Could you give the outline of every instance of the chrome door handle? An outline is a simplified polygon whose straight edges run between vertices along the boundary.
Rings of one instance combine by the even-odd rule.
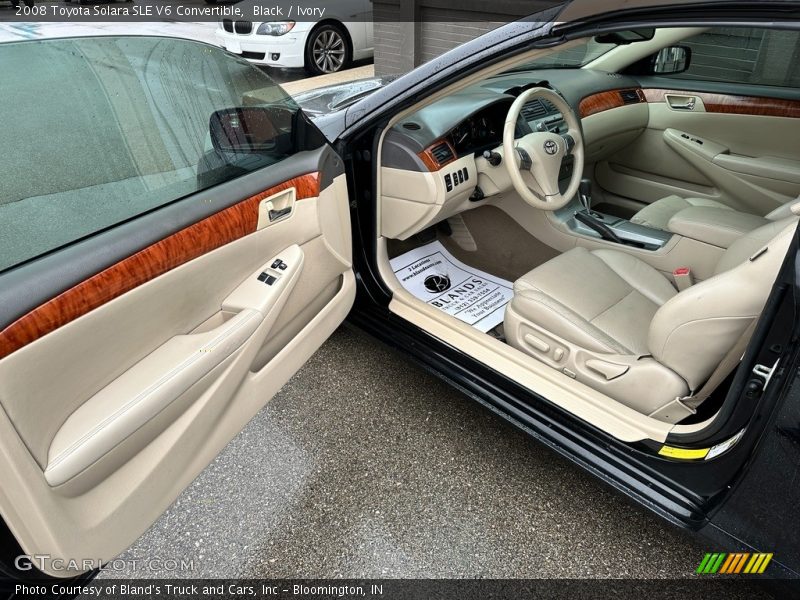
[[[292,212],[292,208],[293,207],[289,206],[281,209],[270,209],[268,213],[268,217],[271,222],[281,218],[287,215]]]
[[[665,99],[670,108],[674,110],[681,110],[694,111],[698,99],[694,96],[685,95],[665,94]]]

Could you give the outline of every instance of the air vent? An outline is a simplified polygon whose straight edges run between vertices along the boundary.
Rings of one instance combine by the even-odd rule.
[[[405,129],[409,130],[416,131],[421,129],[421,127],[418,123],[414,122],[406,122],[402,125]]]
[[[436,160],[440,165],[443,165],[454,159],[454,156],[448,144],[446,143],[441,143],[431,148],[431,153]]]
[[[524,105],[521,112],[523,116],[528,122],[539,119],[550,114],[556,114],[557,110],[554,105],[546,100],[534,99]]]
[[[635,89],[625,90],[620,91],[620,95],[624,104],[636,104],[641,102],[639,91]]]
[[[522,113],[526,121],[532,121],[547,115],[547,110],[540,100],[536,99],[523,105]]]

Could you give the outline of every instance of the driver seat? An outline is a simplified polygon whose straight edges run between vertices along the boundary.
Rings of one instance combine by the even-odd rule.
[[[558,370],[640,412],[665,422],[676,423],[696,411],[683,401],[698,391],[761,313],[797,226],[797,217],[793,216],[757,228],[733,242],[718,262],[714,276],[679,292],[663,274],[634,256],[616,250],[573,248],[524,275],[514,283],[514,295],[505,312],[504,329],[509,344]]]

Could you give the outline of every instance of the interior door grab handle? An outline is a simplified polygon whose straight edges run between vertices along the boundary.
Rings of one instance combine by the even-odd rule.
[[[259,214],[257,230],[264,228],[280,220],[287,218],[291,215],[296,199],[296,189],[293,187],[282,191],[262,200],[259,204]]]
[[[666,94],[665,99],[671,109],[680,110],[692,111],[695,109],[697,102],[697,97],[689,95],[682,95]]]
[[[292,210],[292,206],[288,206],[281,209],[270,209],[268,215],[270,221],[274,221],[283,217],[289,214]]]

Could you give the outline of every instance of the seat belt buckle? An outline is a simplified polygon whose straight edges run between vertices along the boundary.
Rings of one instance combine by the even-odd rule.
[[[676,286],[679,292],[687,289],[692,286],[694,282],[690,267],[679,267],[673,270],[673,278]]]

